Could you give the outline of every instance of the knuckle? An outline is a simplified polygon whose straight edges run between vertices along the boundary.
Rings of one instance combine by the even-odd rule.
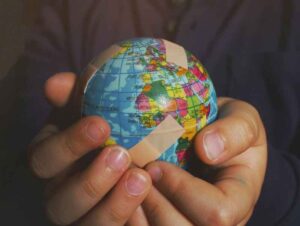
[[[255,138],[256,128],[255,124],[251,118],[249,117],[241,120],[240,121],[241,128],[241,132],[242,136],[246,139],[246,142],[250,142],[254,140]]]
[[[56,225],[63,226],[69,225],[72,222],[68,222],[64,219],[57,213],[56,212],[54,208],[50,207],[50,206],[48,203],[46,206],[46,215],[50,221]]]
[[[259,124],[261,123],[260,116],[260,115],[257,109],[252,105],[248,103],[246,103],[247,107],[247,111],[244,112],[244,117],[246,121],[247,121],[249,126],[252,130],[254,132],[256,132],[258,125]]]
[[[76,159],[80,158],[81,156],[81,154],[79,152],[77,146],[76,148],[75,140],[77,139],[73,139],[69,134],[68,132],[64,138],[63,145],[64,145],[63,149],[69,154]]]
[[[39,178],[44,179],[48,178],[49,176],[45,169],[44,165],[43,165],[39,159],[38,159],[36,154],[34,154],[30,156],[29,162],[29,166],[34,175]]]
[[[230,226],[234,225],[234,219],[233,212],[225,206],[223,205],[219,205],[211,210],[210,214],[208,217],[209,221],[209,225],[218,226]]]
[[[250,112],[255,116],[259,116],[259,114],[257,110],[252,104],[245,102],[244,102],[247,106],[248,110],[249,108],[249,112]]]
[[[235,131],[235,135],[237,139],[244,148],[249,147],[249,145],[251,145],[256,141],[257,135],[257,130],[256,125],[253,121],[252,118],[246,115],[239,116],[235,117],[235,122],[234,120],[235,127],[234,125]]]
[[[116,208],[112,207],[110,209],[109,207],[106,211],[108,215],[107,215],[111,224],[120,224],[120,225],[127,221],[128,217],[126,213],[126,211],[121,211],[120,208]]]
[[[82,184],[82,188],[85,194],[87,194],[88,197],[92,199],[96,199],[101,196],[102,192],[101,188],[100,186],[96,186],[96,185],[93,181],[92,179],[85,179]]]
[[[192,177],[188,180],[181,178],[177,178],[177,177],[172,179],[173,181],[170,187],[169,188],[170,196],[173,197],[178,197],[178,194],[187,194],[189,191],[189,187],[192,183],[193,184],[194,181],[192,181],[196,178]]]

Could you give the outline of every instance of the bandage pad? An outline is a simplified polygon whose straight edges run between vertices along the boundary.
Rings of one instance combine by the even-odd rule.
[[[172,116],[167,116],[165,120],[160,123],[157,128],[153,131],[146,137],[136,145],[129,150],[133,163],[140,167],[144,167],[147,164],[157,159],[170,147],[181,137],[185,130]]]
[[[90,81],[94,77],[96,72],[110,59],[120,52],[123,49],[119,46],[117,45],[113,45],[107,49],[101,54],[92,61],[87,67],[82,79],[83,79],[82,83],[84,88],[83,91],[85,93]]]
[[[183,47],[171,42],[167,41],[168,40],[163,40],[165,46],[166,52],[166,61],[177,65],[186,69],[188,69],[188,65],[187,56],[184,48]]]

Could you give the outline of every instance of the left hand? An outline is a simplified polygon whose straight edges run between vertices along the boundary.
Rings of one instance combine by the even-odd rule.
[[[179,225],[183,226],[188,225],[229,225],[245,225],[251,216],[255,205],[259,197],[265,174],[267,158],[267,142],[264,127],[259,115],[255,109],[250,105],[244,102],[227,98],[219,98],[219,119],[215,122],[201,130],[195,140],[195,151],[201,161],[210,166],[205,172],[207,173],[205,180],[196,172],[192,172],[195,176],[177,167],[167,163],[159,162],[154,162],[147,166],[147,169],[150,174],[155,185],[146,199],[143,204],[144,214],[140,207],[127,224],[129,225],[148,225],[148,221],[151,225]],[[197,166],[200,167],[200,161]]]
[[[76,119],[76,109],[73,105],[72,100],[76,77],[71,73],[59,73],[49,79],[46,83],[46,96],[52,104],[55,110],[49,121],[31,143],[29,150],[29,165],[36,176],[44,180],[46,198],[45,202],[46,212],[50,220],[57,225],[76,225],[85,226],[98,225],[121,226],[126,222],[141,204],[151,189],[151,179],[148,173],[141,169],[131,168],[131,159],[127,151],[123,148],[116,146],[107,147],[100,151],[96,151],[110,135],[110,128],[105,120],[97,116],[92,116]]]

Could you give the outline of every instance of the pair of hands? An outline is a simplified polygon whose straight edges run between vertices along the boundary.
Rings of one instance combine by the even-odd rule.
[[[98,153],[91,151],[101,146],[109,136],[110,132],[109,126],[103,119],[94,116],[83,118],[61,131],[56,124],[47,124],[36,137],[30,147],[30,165],[34,173],[40,178],[49,179],[46,188],[46,207],[49,218],[57,225],[73,225],[86,226],[107,225],[111,226],[128,225],[134,226],[159,225],[244,225],[249,220],[260,193],[265,173],[267,154],[267,146],[265,131],[259,115],[255,109],[247,103],[227,98],[219,98],[219,117],[217,121],[201,130],[195,139],[195,153],[204,164],[211,167],[200,170],[200,164],[196,167],[193,175],[171,164],[160,162],[151,163],[144,169],[131,167],[131,160],[126,150],[117,146],[109,147]],[[47,97],[54,106],[63,109],[70,101],[71,92],[76,84],[75,75],[70,73],[61,73],[52,77],[47,81],[45,89]],[[197,169],[200,173],[207,172],[206,181],[199,176]],[[92,159],[88,157],[92,153]]]

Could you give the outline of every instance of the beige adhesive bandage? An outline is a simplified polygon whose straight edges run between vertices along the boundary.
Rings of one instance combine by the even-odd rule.
[[[165,120],[159,124],[159,126],[140,142],[129,150],[129,152],[133,161],[137,166],[142,167],[151,162],[157,159],[172,145],[181,137],[185,130],[172,116],[167,116]]]
[[[90,81],[95,75],[95,74],[99,68],[101,68],[109,59],[113,57],[123,49],[119,46],[117,45],[113,45],[107,49],[103,52],[97,57],[89,64],[84,75],[83,81],[84,93],[85,93]]]
[[[116,45],[112,45],[98,56],[98,57],[93,60],[92,64],[98,69],[105,64],[107,60],[108,60],[121,51],[123,49],[120,46]]]
[[[188,69],[188,65],[187,56],[184,48],[183,47],[171,42],[167,41],[168,40],[163,40],[165,46],[166,52],[166,58],[167,62],[170,62],[182,67],[186,69]]]

